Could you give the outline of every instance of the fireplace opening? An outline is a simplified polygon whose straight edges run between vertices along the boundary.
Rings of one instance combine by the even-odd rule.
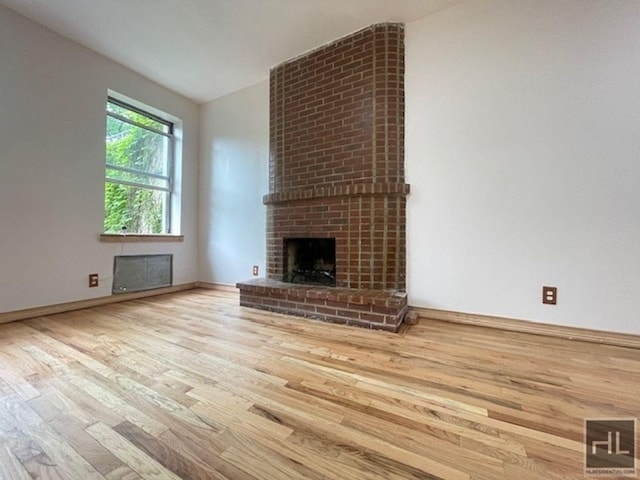
[[[335,238],[285,238],[284,243],[284,281],[293,283],[314,284],[329,286],[336,286]]]

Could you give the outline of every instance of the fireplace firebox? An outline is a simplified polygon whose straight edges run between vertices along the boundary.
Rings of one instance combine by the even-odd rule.
[[[285,263],[283,267],[284,276],[283,281],[293,283],[313,284],[329,286],[336,286],[336,249],[335,238],[287,238],[283,240],[284,250],[283,258]]]

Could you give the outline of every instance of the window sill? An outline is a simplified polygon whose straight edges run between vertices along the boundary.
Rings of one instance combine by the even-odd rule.
[[[184,235],[160,234],[128,234],[124,235],[120,234],[100,234],[100,242],[115,243],[151,242],[184,242]]]

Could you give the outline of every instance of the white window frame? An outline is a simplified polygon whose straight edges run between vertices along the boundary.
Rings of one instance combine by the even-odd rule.
[[[165,193],[163,227],[161,234],[172,234],[172,217],[175,175],[175,152],[176,148],[175,133],[175,122],[161,117],[144,108],[140,108],[118,98],[110,93],[107,98],[107,107],[106,112],[107,116],[165,137],[168,141],[166,175],[151,173],[136,169],[109,164],[105,154],[105,183],[112,183],[131,186],[144,189],[161,191]],[[113,104],[147,117],[166,126],[169,132],[166,132],[147,126],[108,110],[108,103]],[[131,173],[145,177],[161,179],[167,182],[165,187],[139,182],[122,180],[108,176],[108,171],[118,171]],[[127,232],[135,235],[141,232]]]

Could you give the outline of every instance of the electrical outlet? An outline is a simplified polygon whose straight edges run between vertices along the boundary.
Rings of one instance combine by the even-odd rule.
[[[253,276],[257,276],[259,271],[259,269],[258,265],[254,265],[252,270]]]
[[[99,285],[99,274],[95,273],[91,274],[89,274],[89,287],[98,287]]]
[[[542,293],[542,304],[557,305],[557,287],[543,286]]]

